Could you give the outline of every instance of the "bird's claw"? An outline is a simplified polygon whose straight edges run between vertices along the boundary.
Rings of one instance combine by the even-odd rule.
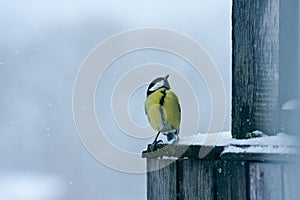
[[[157,144],[153,143],[149,146],[149,150],[152,152],[156,149],[156,145]]]
[[[149,146],[149,150],[152,152],[156,150],[157,150],[157,145],[159,144],[163,144],[163,141],[161,140],[159,140],[154,142]]]

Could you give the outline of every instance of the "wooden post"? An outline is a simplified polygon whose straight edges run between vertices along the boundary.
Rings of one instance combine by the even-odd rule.
[[[294,127],[281,122],[294,120],[294,125],[300,128],[299,123],[300,110],[287,118],[280,110],[282,103],[290,98],[298,97],[299,83],[299,41],[299,0],[233,0],[232,19],[233,28],[232,35],[232,64],[233,75],[232,86],[232,135],[236,138],[245,138],[246,134],[255,130],[260,130],[269,135],[273,135],[283,127]],[[233,144],[234,140],[223,146],[180,145],[159,145],[156,152],[143,151],[143,157],[147,159],[147,196],[148,200],[165,199],[173,199],[236,200],[260,200],[264,199],[293,200],[299,199],[300,194],[299,187],[300,176],[299,172],[299,163],[295,162],[299,160],[299,147],[295,144],[275,144],[255,145],[251,142],[247,145]],[[204,157],[198,156],[201,148],[212,150]],[[290,91],[288,87],[294,87]],[[295,137],[292,141],[299,139]]]
[[[280,0],[233,0],[232,19],[233,30],[232,33],[232,108],[232,129],[233,137],[238,138],[245,138],[246,134],[255,130],[260,130],[269,135],[275,134],[278,129],[278,114],[279,106],[278,102],[279,90],[279,22]]]
[[[243,150],[239,152],[225,150],[230,146],[210,147],[211,151],[207,156],[199,158],[199,152],[201,148],[205,148],[205,146],[193,145],[159,145],[157,152],[143,151],[143,157],[147,159],[147,200],[162,200],[166,199],[173,200],[195,199],[212,200],[245,200],[282,199],[295,200],[299,198],[299,194],[298,185],[300,178],[297,172],[298,166],[293,162],[300,156],[296,153],[289,153],[288,148],[293,152],[297,152],[298,147],[286,145],[283,152],[271,153],[247,153],[248,149],[254,148],[248,145],[237,147]],[[277,149],[279,145],[268,145],[263,147],[267,150],[271,148]],[[183,148],[188,150],[181,155]]]
[[[176,167],[175,163],[170,163],[166,160],[161,160],[153,159],[149,158],[148,160],[147,158],[147,172],[148,170],[147,177],[147,195],[148,199],[176,199],[177,192],[176,189],[177,174],[176,173]],[[168,165],[166,167],[166,164],[170,164]],[[156,170],[159,169],[161,170]]]

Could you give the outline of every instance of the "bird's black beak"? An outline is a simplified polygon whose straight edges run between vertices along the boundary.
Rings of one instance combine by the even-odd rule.
[[[169,76],[169,74],[167,75],[163,78],[164,82],[164,86],[169,89],[170,89],[170,86],[168,80],[167,80]]]

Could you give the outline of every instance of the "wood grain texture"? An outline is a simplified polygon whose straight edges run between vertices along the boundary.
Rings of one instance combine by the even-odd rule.
[[[247,188],[246,171],[246,166],[247,168],[246,162],[242,161],[219,161],[216,170],[216,188],[217,192],[216,199],[221,200],[236,200],[234,199],[242,200],[246,199]]]
[[[179,200],[183,199],[226,200],[249,200],[262,200],[266,199],[279,200],[283,199],[290,200],[298,199],[300,192],[299,187],[300,179],[299,166],[291,162],[273,162],[262,160],[258,161],[252,160],[249,155],[246,160],[233,160],[231,156],[229,160],[223,157],[218,158],[214,160],[186,159],[171,160],[147,158],[147,199],[151,200],[155,199],[175,199]]]
[[[180,164],[178,163],[183,173],[182,174],[182,181],[180,187],[181,199],[198,200],[196,199],[207,200],[213,200],[214,198],[214,165],[214,161],[208,161],[204,160],[200,162],[199,163],[199,160],[192,159],[188,159],[190,160],[184,160],[180,161]]]
[[[224,146],[218,146],[192,145],[188,145],[158,144],[157,147],[156,151],[151,151],[149,148],[150,145],[148,145],[148,149],[142,152],[142,157],[145,158],[164,158],[168,157],[177,158],[190,158],[197,159],[214,160],[218,158],[223,150],[224,150]],[[200,152],[204,152],[205,156],[201,156]]]
[[[162,200],[169,199],[171,200],[176,199],[176,162],[169,163],[171,162],[167,160],[149,159],[147,159],[147,199],[150,200]]]
[[[233,0],[232,23],[233,27],[232,34],[232,88],[232,129],[234,138],[245,138],[246,134],[255,130],[261,130],[265,133],[271,135],[276,133],[278,121],[278,110],[279,54],[279,0]]]

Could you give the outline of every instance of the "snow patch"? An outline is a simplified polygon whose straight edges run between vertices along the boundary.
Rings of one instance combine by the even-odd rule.
[[[164,156],[160,159],[176,160],[178,160],[178,158],[177,157],[169,156]]]
[[[225,146],[225,149],[223,153],[271,153],[278,154],[299,153],[300,148],[299,143],[300,145],[300,140],[298,136],[285,134],[286,133],[279,133],[273,136],[269,136],[264,134],[260,131],[252,132],[260,136],[255,138],[245,139],[238,139],[232,138],[231,132],[227,131],[226,132],[214,133],[209,133],[205,134],[199,133],[197,135],[191,136],[184,138],[180,138],[179,143],[177,144],[186,145],[214,146]]]
[[[299,110],[300,108],[300,99],[294,99],[290,100],[286,102],[282,105],[282,110]]]
[[[238,139],[232,138],[231,132],[229,131],[225,131],[227,132],[214,133],[210,133],[202,134],[204,133],[199,133],[196,135],[180,138],[178,144],[185,145],[190,145],[213,146],[224,146],[233,144],[236,145],[288,145],[295,146],[299,145],[300,140],[298,136],[285,134],[286,133],[277,133],[279,134],[273,136],[269,136],[264,134],[260,131],[256,131],[252,132],[255,133],[261,137],[257,137],[248,139]]]
[[[180,138],[178,144],[185,145],[192,145],[211,146],[225,146],[229,144],[232,138],[230,130],[225,132],[215,133],[208,133],[202,134],[204,133],[198,133],[197,135],[187,136],[189,137]]]
[[[295,154],[299,153],[299,148],[295,147],[285,146],[275,146],[271,145],[263,146],[256,146],[242,147],[234,146],[230,145],[230,146],[225,147],[224,152],[223,150],[222,154],[229,153],[256,153],[275,154]]]

